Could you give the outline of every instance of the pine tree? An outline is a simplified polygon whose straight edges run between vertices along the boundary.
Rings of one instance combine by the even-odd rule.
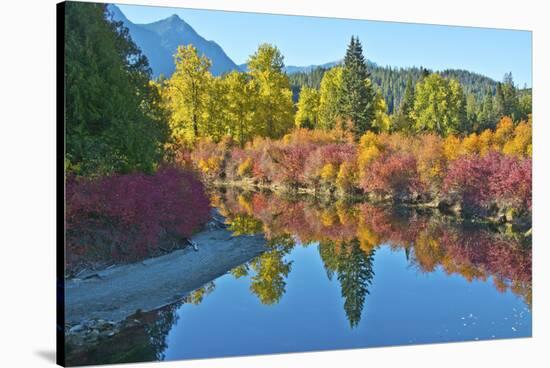
[[[512,74],[507,72],[504,76],[502,83],[498,83],[496,91],[496,96],[495,107],[499,118],[503,116],[509,116],[514,120],[518,120],[519,114],[519,104],[517,90],[514,84]]]
[[[396,113],[392,118],[392,129],[397,131],[408,132],[412,131],[412,125],[413,123],[410,118],[410,114],[414,106],[415,95],[414,90],[414,86],[411,75],[408,76],[406,85],[403,97]]]
[[[399,107],[399,113],[400,113],[405,116],[408,116],[412,110],[414,106],[414,101],[415,97],[414,92],[414,87],[411,76],[409,76],[407,80],[407,82],[405,90],[403,99]]]
[[[479,130],[490,129],[494,129],[496,126],[497,120],[493,101],[494,97],[490,94],[486,94],[483,100],[480,113],[479,114]]]
[[[372,280],[374,276],[373,266],[374,258],[374,250],[371,250],[368,254],[362,251],[359,246],[357,239],[351,242],[343,245],[338,262],[338,280],[341,286],[341,293],[344,298],[344,309],[351,327],[356,327],[360,321],[366,297],[369,292],[368,288],[372,284]]]
[[[352,37],[344,59],[344,65],[342,77],[342,94],[340,103],[341,115],[345,120],[350,120],[353,124],[354,134],[358,137],[368,130],[372,129],[372,122],[374,118],[374,112],[375,94],[369,79],[369,75],[359,39]]]

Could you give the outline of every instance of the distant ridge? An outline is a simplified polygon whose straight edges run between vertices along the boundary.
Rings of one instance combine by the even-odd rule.
[[[337,61],[329,62],[319,65],[297,66],[291,66],[293,65],[285,66],[284,71],[288,74],[303,73],[307,73],[318,68],[330,69],[331,68],[335,66],[339,65],[344,61],[341,60]]]
[[[169,78],[174,70],[173,56],[178,46],[191,44],[195,46],[199,52],[209,58],[212,63],[211,69],[212,74],[217,76],[235,70],[244,72],[248,70],[246,64],[237,65],[216,42],[206,40],[201,36],[187,23],[175,14],[167,18],[148,24],[136,24],[130,21],[116,5],[109,4],[108,9],[113,19],[122,22],[128,29],[133,40],[148,58],[154,78],[162,74]],[[393,112],[394,106],[398,105],[404,91],[407,78],[411,75],[413,82],[417,81],[421,73],[420,69],[416,67],[398,67],[380,66],[371,61],[367,60],[372,82],[380,87],[383,95],[387,102],[389,112]],[[343,60],[338,60],[318,65],[298,66],[291,65],[285,66],[283,70],[290,76],[294,99],[297,100],[301,87],[305,85],[319,89],[320,80],[325,70],[341,64]],[[471,93],[480,99],[486,92],[495,93],[497,82],[488,77],[465,70],[453,69],[437,71],[445,77],[455,78],[461,83],[467,93]]]

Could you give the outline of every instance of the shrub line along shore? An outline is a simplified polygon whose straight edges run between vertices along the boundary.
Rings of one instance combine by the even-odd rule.
[[[491,224],[495,225],[506,224],[516,226],[527,233],[531,232],[531,216],[519,217],[506,216],[506,214],[496,215],[486,215],[471,213],[464,213],[459,202],[452,203],[438,198],[403,198],[398,199],[389,195],[385,196],[379,196],[372,193],[348,193],[336,190],[323,190],[305,187],[294,187],[275,184],[263,183],[258,183],[250,179],[237,181],[217,180],[208,185],[211,189],[232,188],[245,192],[259,192],[266,191],[289,198],[293,198],[297,196],[305,197],[323,202],[336,201],[343,201],[349,203],[367,203],[378,206],[385,207],[395,206],[421,210],[437,211],[442,215],[454,220],[466,220],[481,224]]]

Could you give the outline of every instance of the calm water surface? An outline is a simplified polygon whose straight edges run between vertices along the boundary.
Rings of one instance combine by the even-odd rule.
[[[361,311],[357,312],[358,323],[352,328],[344,307],[346,300],[337,277],[328,278],[319,255],[317,245],[295,247],[285,259],[293,265],[286,281],[286,291],[277,304],[266,306],[250,290],[250,276],[237,279],[228,274],[215,281],[216,289],[198,305],[184,304],[176,311],[178,319],[167,335],[167,347],[164,353],[165,359],[177,359],[348,348],[518,337],[531,336],[531,313],[521,298],[509,291],[502,293],[496,290],[491,280],[469,282],[459,275],[447,275],[441,268],[427,275],[410,266],[404,251],[393,251],[387,247],[380,247],[373,258],[373,279]]]
[[[455,224],[437,216],[423,215],[404,210],[386,209],[365,204],[351,205],[343,203],[320,204],[307,200],[288,200],[268,194],[228,192],[213,195],[213,203],[226,218],[229,229],[236,235],[263,233],[267,240],[267,252],[192,293],[185,301],[149,314],[146,343],[149,353],[143,358],[128,356],[118,361],[184,359],[398,345],[523,337],[531,336],[531,242],[509,229],[490,229]]]

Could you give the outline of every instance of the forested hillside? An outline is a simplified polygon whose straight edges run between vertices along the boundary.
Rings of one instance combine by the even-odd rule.
[[[499,88],[499,84],[506,89],[513,85],[512,74],[505,75],[502,82],[495,81],[485,76],[465,70],[453,69],[448,69],[440,72],[434,72],[445,78],[457,80],[460,84],[465,95],[468,117],[471,121],[471,125],[480,129],[485,126],[493,128],[499,114],[496,110],[496,104],[503,104],[502,92]],[[408,81],[413,87],[423,76],[430,75],[433,71],[420,67],[402,68],[383,67],[371,62],[367,62],[371,82],[379,88],[387,106],[387,113],[391,115],[397,113],[404,99]],[[324,75],[330,68],[319,67],[303,72],[296,72],[289,75],[294,101],[298,101],[301,89],[305,86],[310,88],[319,89]],[[525,118],[530,109],[531,99],[531,89],[513,86],[518,99],[515,114],[516,118]],[[500,96],[496,97],[498,91]]]

